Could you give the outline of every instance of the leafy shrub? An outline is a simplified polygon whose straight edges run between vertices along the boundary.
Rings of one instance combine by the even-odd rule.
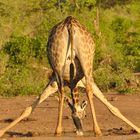
[[[0,83],[0,92],[2,96],[9,96],[26,95],[30,95],[35,94],[37,95],[41,93],[47,83],[47,78],[48,77],[44,78],[45,74],[45,71],[33,69],[30,69],[25,67],[22,67],[18,68],[8,68],[3,76],[1,76]]]
[[[15,0],[14,4],[12,0],[10,1],[6,1],[0,2],[0,39],[0,87],[0,95],[8,96],[19,95],[36,94],[40,93],[47,81],[47,75],[45,76],[45,71],[39,67],[44,66],[49,67],[46,55],[46,45],[49,32],[54,25],[69,15],[75,16],[81,23],[85,25],[93,37],[96,44],[96,48],[93,68],[94,66],[94,79],[103,91],[107,91],[111,89],[114,89],[122,93],[134,91],[139,87],[139,80],[135,79],[134,73],[140,71],[140,23],[139,16],[140,12],[139,1],[129,1],[130,5],[124,2],[116,1],[112,6],[111,0],[108,0],[104,2],[96,0],[84,0],[82,1],[78,0],[76,1],[79,7],[79,9],[73,1],[56,1],[36,0],[36,2],[27,0],[22,1],[20,0]],[[97,37],[93,25],[96,14],[96,5],[101,5],[99,16],[100,24],[101,38]],[[38,65],[37,69],[33,66]],[[105,6],[105,9],[101,8]]]
[[[39,38],[32,39],[34,38],[22,37],[12,37],[5,45],[4,49],[5,51],[9,56],[9,64],[18,65],[25,65],[31,57],[42,58],[45,53],[45,47],[42,45],[41,40],[37,39]]]
[[[32,38],[26,37],[20,36],[22,37],[13,37],[6,43],[4,47],[0,53],[0,64],[1,69],[0,74],[1,78],[0,79],[0,91],[1,95],[6,96],[12,96],[32,94],[39,94],[42,90],[45,83],[46,85],[47,78],[44,77],[45,72],[40,69],[33,68],[34,63],[33,59],[35,59],[39,63],[43,61],[46,49],[40,38]]]

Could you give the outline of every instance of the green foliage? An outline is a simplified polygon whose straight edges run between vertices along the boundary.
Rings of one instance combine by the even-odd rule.
[[[117,17],[114,21],[113,20],[111,26],[115,34],[115,38],[114,43],[119,51],[123,54],[124,58],[123,58],[125,62],[124,62],[127,67],[132,69],[134,70],[138,67],[137,64],[139,63],[140,57],[140,34],[135,30],[133,26],[132,21],[129,20],[124,18]],[[128,62],[130,63],[127,63]]]
[[[96,0],[81,0],[83,1],[78,0],[78,3],[81,8],[90,8],[96,4]]]
[[[35,94],[37,95],[42,92],[43,89],[47,82],[47,78],[44,78],[45,72],[41,71],[38,69],[33,69],[25,67],[19,67],[17,68],[7,68],[4,75],[2,77],[1,75],[0,84],[0,92],[2,96],[9,96],[26,95],[30,95]]]
[[[6,42],[4,47],[0,53],[0,64],[1,69],[0,74],[0,92],[2,96],[13,96],[22,95],[39,94],[42,90],[45,85],[47,80],[48,79],[44,77],[45,72],[40,69],[32,68],[35,64],[34,59],[36,59],[36,62],[40,63],[44,63],[43,62],[46,57],[45,51],[46,53],[46,48],[41,39],[36,37],[37,38],[31,38],[23,36],[18,37],[14,36],[13,35],[7,43]],[[48,63],[47,60],[46,63]]]
[[[108,90],[113,88],[122,93],[131,92],[136,92],[136,88],[137,90],[139,86],[139,79],[135,77],[133,73],[135,72],[139,72],[140,66],[140,41],[139,43],[140,35],[140,31],[139,33],[140,28],[137,25],[140,23],[138,19],[139,17],[138,7],[140,8],[137,4],[138,3],[131,3],[133,4],[127,6],[127,8],[117,6],[113,9],[107,10],[109,9],[103,10],[101,12],[100,25],[103,37],[101,40],[98,40],[95,55],[94,70],[95,68],[94,76],[96,81],[100,87],[104,90]],[[133,14],[128,11],[132,12],[132,8],[135,15],[135,19]],[[118,12],[121,11],[121,13]]]
[[[14,65],[25,65],[31,57],[42,58],[44,54],[45,50],[45,48],[42,44],[40,39],[38,38],[19,37],[12,37],[5,45],[4,49],[5,53],[7,53],[9,56],[9,64]]]
[[[57,1],[53,0],[49,1],[43,0],[7,0],[5,1],[0,1],[0,95],[5,96],[13,96],[22,95],[39,94],[44,87],[47,81],[46,72],[40,67],[49,67],[48,61],[46,55],[46,47],[48,35],[51,28],[57,23],[69,15],[73,15],[84,25],[85,25],[93,37],[96,44],[95,58],[93,66],[94,68],[94,78],[100,88],[104,91],[114,89],[122,93],[130,92],[134,92],[140,87],[139,79],[133,75],[136,72],[140,72],[140,19],[140,4],[139,0],[131,1],[126,0],[125,2],[118,0],[113,3],[111,0],[104,1],[100,0],[85,0],[69,1],[63,0]],[[100,39],[96,34],[93,22],[95,18],[97,5],[102,6],[99,10],[99,25],[101,33],[102,33]],[[37,65],[37,68],[33,67]]]

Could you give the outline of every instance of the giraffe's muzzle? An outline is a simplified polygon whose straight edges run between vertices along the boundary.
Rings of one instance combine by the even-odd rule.
[[[73,121],[76,127],[76,133],[78,136],[82,136],[83,134],[82,121],[74,112],[72,115],[72,117]]]

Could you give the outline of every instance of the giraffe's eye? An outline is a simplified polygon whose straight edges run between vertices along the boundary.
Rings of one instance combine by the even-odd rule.
[[[81,104],[81,109],[85,110],[83,109],[85,109],[87,105],[87,101],[84,100]]]

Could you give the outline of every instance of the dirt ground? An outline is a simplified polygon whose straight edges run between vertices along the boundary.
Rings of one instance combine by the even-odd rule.
[[[30,118],[25,119],[12,128],[3,136],[2,140],[23,140],[51,140],[55,139],[56,140],[70,140],[74,139],[85,140],[114,140],[140,140],[140,135],[135,132],[132,128],[111,114],[106,107],[95,98],[94,98],[97,117],[98,122],[101,129],[103,133],[103,136],[98,138],[94,136],[92,129],[93,128],[91,115],[89,105],[89,103],[86,109],[87,117],[83,121],[84,133],[84,137],[76,137],[75,130],[71,116],[71,111],[66,103],[64,107],[63,120],[63,133],[61,137],[55,137],[54,134],[55,130],[58,111],[58,102],[54,96],[51,96],[45,101],[37,107],[33,113],[28,117]],[[34,95],[29,97],[24,97],[4,98],[0,98],[0,129],[6,126],[22,113],[21,112],[33,102],[36,98]],[[136,125],[140,127],[140,95],[125,95],[109,94],[105,94],[106,98],[115,106],[130,120]],[[83,94],[81,97],[81,101],[87,97]]]

